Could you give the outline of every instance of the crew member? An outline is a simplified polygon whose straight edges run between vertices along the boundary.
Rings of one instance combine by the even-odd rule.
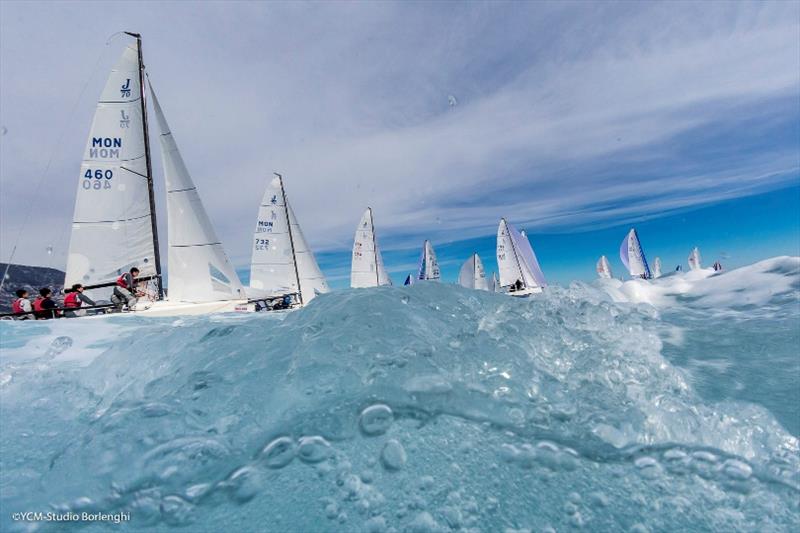
[[[35,315],[31,314],[33,309],[30,301],[28,298],[28,291],[24,289],[19,289],[15,292],[17,297],[12,304],[12,312],[21,315],[15,318],[21,320],[33,319]]]
[[[94,301],[84,294],[84,288],[82,284],[77,283],[72,285],[71,290],[64,298],[64,305],[65,311],[64,316],[70,318],[85,316],[87,311],[80,309],[84,303],[89,306],[96,305]]]
[[[133,266],[129,272],[122,275],[117,279],[112,296],[112,301],[120,307],[127,306],[129,310],[135,305],[137,300],[136,293],[137,277],[139,273],[139,269]]]
[[[45,287],[40,289],[38,297],[34,300],[33,305],[34,314],[38,320],[50,319],[58,317],[57,305],[55,301],[53,301],[51,297],[52,293],[51,289]]]

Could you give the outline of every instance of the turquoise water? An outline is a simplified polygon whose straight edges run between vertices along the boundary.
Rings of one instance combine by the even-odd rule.
[[[778,258],[696,282],[670,277],[655,284],[576,283],[524,300],[433,283],[329,293],[298,312],[166,319],[124,317],[31,324],[0,322],[0,434],[2,530],[137,529],[204,531],[559,531],[580,528],[592,531],[792,531],[800,519],[799,418],[800,258]],[[129,511],[131,520],[120,525],[13,522],[13,511]]]

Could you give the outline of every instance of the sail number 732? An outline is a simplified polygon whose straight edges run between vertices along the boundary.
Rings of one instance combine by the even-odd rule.
[[[103,189],[110,189],[111,185],[110,181],[113,177],[113,171],[109,169],[104,170],[98,169],[94,170],[88,168],[83,175],[84,180],[82,187],[87,190],[92,189],[96,190]]]

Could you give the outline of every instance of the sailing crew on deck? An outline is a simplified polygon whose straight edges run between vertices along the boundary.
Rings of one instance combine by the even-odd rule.
[[[12,312],[22,316],[14,317],[18,320],[27,320],[35,318],[33,314],[25,314],[28,313],[32,313],[33,308],[28,296],[28,291],[24,289],[19,289],[15,292],[17,297],[12,304]]]
[[[64,316],[70,318],[85,316],[87,312],[86,310],[81,310],[83,303],[91,307],[97,304],[87,296],[83,294],[84,288],[82,284],[77,283],[72,285],[71,290],[64,298],[64,305],[65,311]]]
[[[137,284],[136,278],[140,270],[136,267],[132,267],[129,272],[122,275],[117,279],[111,299],[112,302],[121,308],[126,305],[129,309],[135,305],[137,300],[135,289]]]
[[[59,315],[57,310],[58,306],[56,302],[51,299],[52,291],[46,287],[45,288],[41,288],[39,292],[40,296],[35,299],[33,303],[33,308],[37,320],[43,320],[57,318]]]

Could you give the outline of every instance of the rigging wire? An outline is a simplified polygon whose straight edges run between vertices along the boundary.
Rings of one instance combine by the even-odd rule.
[[[51,152],[44,169],[35,186],[34,193],[26,210],[22,221],[16,233],[15,240],[0,282],[0,292],[7,278],[9,269],[17,250],[21,236],[24,232],[30,219],[37,198],[44,182],[50,170],[58,148],[61,144],[67,129],[68,124],[71,123],[89,84],[96,73],[100,63],[107,51],[107,48],[103,48],[97,58],[89,76],[87,78],[65,122],[60,131],[55,148]],[[109,37],[105,43],[106,47],[119,35],[125,32],[116,32]],[[58,242],[63,242],[64,229],[63,228]]]

